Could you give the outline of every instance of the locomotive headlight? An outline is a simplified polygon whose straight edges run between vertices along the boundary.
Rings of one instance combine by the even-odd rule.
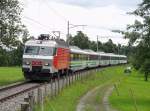
[[[26,61],[25,63],[26,65],[30,65],[30,62]]]
[[[49,66],[49,63],[46,63],[43,65],[48,66]]]

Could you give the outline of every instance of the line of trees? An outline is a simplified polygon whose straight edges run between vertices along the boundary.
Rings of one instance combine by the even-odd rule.
[[[90,41],[87,35],[82,32],[83,31],[78,31],[76,35],[75,36],[71,36],[71,34],[68,40],[67,40],[71,46],[72,45],[77,46],[82,49],[90,49],[94,51],[97,51],[97,42],[95,41]],[[103,42],[98,41],[98,51],[100,51],[108,53],[122,54],[129,55],[131,51],[131,49],[135,48],[133,46],[132,48],[128,46],[123,46],[120,44],[117,45],[113,43],[114,42],[110,39],[105,43],[101,43]]]
[[[145,81],[148,81],[148,76],[150,73],[150,0],[143,0],[141,4],[139,4],[138,8],[134,11],[128,14],[131,14],[139,17],[143,19],[141,20],[143,21],[135,20],[134,24],[130,25],[127,26],[127,30],[125,31],[116,31],[123,34],[125,38],[129,38],[129,45],[132,46],[136,46],[134,52],[131,57],[131,63],[133,64],[134,68],[144,73],[145,77]]]

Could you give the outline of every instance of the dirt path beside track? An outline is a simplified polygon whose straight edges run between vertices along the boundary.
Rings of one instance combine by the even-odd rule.
[[[104,85],[102,85],[95,88],[90,91],[81,98],[77,106],[76,111],[117,111],[113,109],[112,109],[110,104],[109,101],[109,97],[111,94],[114,88],[112,85],[106,84]]]

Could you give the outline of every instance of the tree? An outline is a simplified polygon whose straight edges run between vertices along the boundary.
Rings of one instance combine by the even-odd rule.
[[[138,70],[141,70],[145,75],[145,79],[147,82],[148,78],[148,74],[150,74],[150,0],[143,0],[143,1],[135,11],[129,14],[133,14],[142,18],[143,20],[142,22],[137,20],[135,22],[133,25],[129,25],[127,26],[127,30],[126,32],[122,32],[125,36],[125,38],[129,38],[129,45],[137,45],[137,47],[135,49],[135,53],[133,54],[132,61],[133,66]]]
[[[94,51],[97,51],[97,43],[94,41],[90,41],[89,44],[90,42],[89,46],[89,50],[90,49]]]
[[[68,43],[69,41],[69,45],[73,45],[77,46],[82,49],[90,49],[96,52],[97,50],[97,42],[95,41],[90,41],[88,37],[88,36],[81,31],[79,31],[76,33],[78,34],[73,37],[71,34],[67,40]],[[130,52],[128,47],[124,46],[121,46],[119,43],[118,46],[115,44],[113,42],[110,38],[106,43],[100,43],[102,42],[98,41],[98,49],[99,53],[100,51],[108,53],[112,53],[119,54],[117,53],[122,54],[128,54]]]
[[[15,65],[19,65],[21,64],[22,52],[23,48],[23,44],[28,38],[29,34],[27,28],[21,23],[21,19],[20,16],[23,9],[20,6],[20,4],[18,0],[0,0],[0,47],[0,65],[2,66]],[[21,41],[19,40],[22,39]]]
[[[19,38],[21,36],[25,33],[28,31],[26,30],[24,25],[21,22],[20,13],[21,15],[22,9],[23,8],[21,8],[18,0],[1,0],[0,3],[0,43],[5,46],[10,48],[16,46]]]
[[[68,45],[73,45],[74,44],[73,37],[70,33],[69,38],[68,36],[66,42],[70,44]]]
[[[89,47],[90,42],[88,36],[87,38],[87,34],[86,36],[82,31],[78,31],[77,34],[78,35],[76,35],[72,38],[71,38],[69,42],[71,46],[72,45],[73,45],[77,46],[82,49],[89,49],[90,45]]]
[[[104,52],[109,53],[118,53],[118,51],[117,46],[113,43],[111,39],[109,39],[108,42],[107,42],[103,44],[103,48]]]

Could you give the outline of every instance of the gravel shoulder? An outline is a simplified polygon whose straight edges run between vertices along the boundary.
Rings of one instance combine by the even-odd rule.
[[[114,89],[112,85],[109,84],[111,83],[107,83],[105,84],[104,84],[93,89],[86,94],[80,99],[76,109],[76,111],[117,111],[113,109],[112,109],[110,104],[109,103],[109,97],[111,94],[113,90]]]

